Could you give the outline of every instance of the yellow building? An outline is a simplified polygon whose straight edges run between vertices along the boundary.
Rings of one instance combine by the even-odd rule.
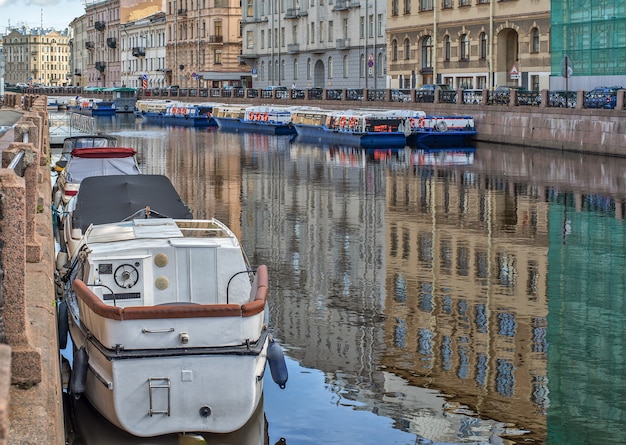
[[[3,39],[3,43],[6,60],[5,82],[14,83],[53,86],[60,86],[67,85],[70,74],[69,68],[70,64],[69,35],[65,32],[60,32],[53,30],[40,28],[36,29],[21,28],[11,30]]]
[[[423,84],[438,83],[447,83],[458,89],[467,88],[482,89],[505,85],[519,85],[534,91],[549,88],[550,74],[550,0],[538,0],[530,2],[477,0],[388,0],[387,42],[388,46],[388,75],[390,88],[416,88]]]

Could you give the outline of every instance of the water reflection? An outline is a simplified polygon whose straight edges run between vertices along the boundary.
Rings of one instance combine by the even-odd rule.
[[[172,129],[162,137],[146,137],[120,129],[118,135],[140,149],[146,171],[167,174],[193,209],[204,217],[216,216],[235,228],[254,264],[269,264],[272,290],[270,325],[289,357],[290,382],[283,393],[266,384],[265,404],[271,444],[282,438],[286,443],[505,443],[593,443],[583,431],[590,432],[603,443],[618,443],[626,416],[621,394],[625,389],[624,331],[626,250],[624,212],[626,160],[484,145],[445,153],[411,149],[370,151],[348,147],[317,146],[265,135]]]

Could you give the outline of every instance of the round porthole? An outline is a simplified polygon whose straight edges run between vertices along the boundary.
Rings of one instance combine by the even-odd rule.
[[[160,290],[162,290],[167,289],[169,285],[169,281],[166,277],[162,276],[158,277],[157,276],[155,283],[155,287]]]
[[[168,258],[166,254],[160,253],[154,257],[154,259],[155,265],[159,267],[165,267],[168,263]]]

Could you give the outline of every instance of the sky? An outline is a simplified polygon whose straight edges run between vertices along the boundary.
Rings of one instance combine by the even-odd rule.
[[[41,26],[43,17],[43,28],[54,28],[57,30],[62,30],[68,27],[70,22],[75,18],[84,14],[85,10],[85,0],[0,0],[0,33],[5,34],[9,25],[13,28],[25,25],[35,29]]]

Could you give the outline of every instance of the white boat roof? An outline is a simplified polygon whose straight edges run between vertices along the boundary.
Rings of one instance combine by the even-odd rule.
[[[141,219],[107,224],[93,225],[86,231],[84,239],[92,251],[111,251],[115,244],[115,250],[164,246],[183,247],[209,247],[240,248],[240,244],[236,237],[224,224],[217,220],[176,220],[169,218],[157,218],[153,219]]]

